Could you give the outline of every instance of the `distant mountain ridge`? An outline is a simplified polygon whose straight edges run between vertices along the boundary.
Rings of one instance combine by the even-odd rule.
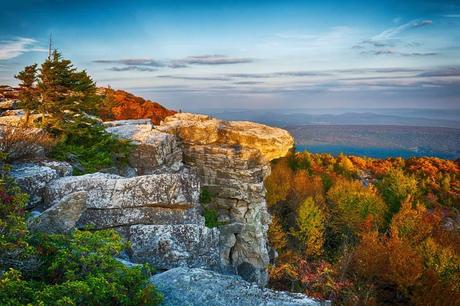
[[[281,127],[303,125],[388,125],[411,126],[443,127],[456,128],[460,128],[460,116],[458,120],[409,116],[400,116],[388,114],[381,114],[373,112],[348,112],[337,114],[319,114],[286,112],[264,111],[249,110],[241,111],[213,111],[211,110],[205,113],[225,119],[230,120],[240,120],[255,121],[260,123],[279,126]]]

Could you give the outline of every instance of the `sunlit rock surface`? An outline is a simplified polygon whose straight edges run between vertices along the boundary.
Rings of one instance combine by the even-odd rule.
[[[149,174],[176,171],[182,166],[182,151],[176,139],[173,135],[156,131],[150,123],[143,120],[123,120],[120,122],[115,121],[105,123],[107,131],[123,139],[131,140],[136,146],[129,157],[129,163],[131,167],[135,169],[137,175]]]
[[[223,271],[241,274],[246,279],[264,285],[268,282],[267,268],[269,261],[267,246],[267,234],[268,226],[271,220],[266,208],[265,195],[263,181],[270,171],[269,162],[274,159],[285,156],[294,144],[293,138],[284,130],[250,122],[237,122],[220,120],[204,115],[181,113],[165,118],[164,122],[154,129],[174,135],[183,143],[184,164],[195,170],[199,177],[202,185],[207,187],[213,195],[211,206],[218,211],[220,220],[223,224],[220,228],[220,251],[221,267]]]

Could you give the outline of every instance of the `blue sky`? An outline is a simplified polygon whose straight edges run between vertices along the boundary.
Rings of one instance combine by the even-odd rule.
[[[0,83],[15,85],[14,75],[26,64],[42,61],[46,56],[48,36],[52,33],[54,45],[79,68],[87,70],[99,85],[125,89],[173,108],[189,109],[206,108],[252,108],[257,109],[282,108],[460,108],[460,1],[223,1],[80,1],[0,0]]]

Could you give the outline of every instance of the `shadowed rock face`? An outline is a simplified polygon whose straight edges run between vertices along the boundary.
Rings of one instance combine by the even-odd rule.
[[[57,203],[46,210],[37,217],[33,217],[28,220],[28,228],[33,231],[45,232],[50,234],[59,233],[67,233],[74,229],[76,224],[81,217],[83,212],[86,210],[86,192],[75,192],[65,196]]]
[[[166,118],[160,126],[154,127],[159,131],[175,135],[183,144],[183,163],[197,172],[202,185],[208,187],[213,195],[211,206],[218,211],[220,220],[224,224],[220,228],[220,257],[222,270],[242,275],[245,279],[265,285],[268,279],[267,268],[269,261],[267,246],[267,231],[271,218],[267,211],[263,181],[270,171],[269,162],[274,159],[285,156],[294,145],[293,138],[284,130],[250,122],[239,122],[223,121],[204,115],[181,113]]]

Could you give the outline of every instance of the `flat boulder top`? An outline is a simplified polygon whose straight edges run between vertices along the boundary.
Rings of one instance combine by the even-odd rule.
[[[211,271],[198,268],[192,268],[178,267],[153,276],[150,281],[164,294],[164,301],[165,305],[226,305],[293,305],[331,305],[327,301],[322,303],[321,302],[310,298],[302,294],[284,292],[258,287],[256,284],[245,281],[239,276],[233,275],[224,275]]]
[[[154,128],[160,131],[177,135],[183,142],[193,145],[201,145],[220,144],[238,146],[247,149],[255,149],[259,150],[263,157],[268,160],[272,160],[286,155],[293,146],[294,142],[293,137],[285,130],[278,128],[252,122],[244,121],[229,121],[221,120],[205,115],[186,113],[178,113],[165,119],[160,125]]]
[[[105,129],[110,133],[115,135],[123,139],[127,139],[132,141],[137,144],[159,145],[168,139],[173,137],[173,135],[155,130],[150,123],[146,123],[140,120],[132,120],[133,122],[128,121],[130,120],[123,120],[123,123],[117,123],[115,122],[110,125],[105,125],[109,127]]]

